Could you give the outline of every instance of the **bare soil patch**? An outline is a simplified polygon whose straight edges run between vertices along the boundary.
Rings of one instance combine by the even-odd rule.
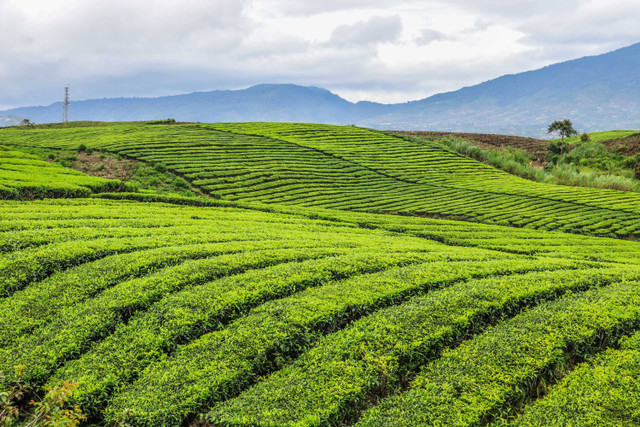
[[[123,181],[127,181],[132,177],[139,162],[135,160],[125,159],[119,159],[115,157],[98,152],[87,153],[83,152],[79,152],[73,156],[77,159],[70,163],[69,167],[89,175],[110,179],[115,179]]]
[[[603,141],[602,140],[602,144],[610,151],[622,154],[626,156],[634,156],[640,153],[640,135],[633,135],[625,138],[614,139]]]

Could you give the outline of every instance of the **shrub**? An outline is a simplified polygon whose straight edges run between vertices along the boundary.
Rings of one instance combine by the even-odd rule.
[[[78,152],[86,152],[87,150],[87,146],[84,144],[80,144],[77,149]]]
[[[62,386],[50,387],[45,387],[46,394],[39,400],[32,400],[28,403],[32,408],[25,407],[22,401],[32,388],[27,384],[22,382],[25,366],[19,365],[14,367],[16,380],[15,384],[0,393],[0,423],[5,426],[17,425],[40,426],[77,426],[86,418],[78,405],[71,405],[67,402],[72,396],[77,384],[70,382],[65,382]]]
[[[157,172],[161,173],[165,173],[167,170],[167,166],[163,163],[156,163],[154,166],[154,170]]]
[[[147,124],[154,125],[167,124],[171,124],[176,123],[176,120],[173,118],[167,118],[169,119],[160,120],[148,121]]]
[[[174,186],[179,189],[188,189],[189,187],[189,182],[184,179],[185,178],[177,177],[174,182]]]

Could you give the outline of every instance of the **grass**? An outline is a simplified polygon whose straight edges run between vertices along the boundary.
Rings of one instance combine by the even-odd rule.
[[[613,139],[623,138],[640,133],[640,131],[636,130],[609,130],[611,131],[592,132],[588,134],[592,142],[600,142]],[[567,138],[565,138],[565,142],[574,145],[578,145],[581,141],[581,135],[578,135]],[[561,140],[561,138],[557,138],[552,140],[552,141],[556,142]]]
[[[465,140],[456,138],[443,138],[437,141],[456,152],[512,174],[532,181],[551,184],[623,191],[640,192],[640,181],[634,178],[634,169],[637,165],[637,160],[608,152],[604,146],[595,141],[584,144],[579,139],[574,143],[581,144],[568,153],[557,158],[554,164],[550,164],[543,168],[533,166],[532,159],[523,150],[511,149],[502,149],[498,150],[483,148]],[[596,140],[604,140],[609,136],[614,136],[619,134],[627,136],[638,132],[632,131],[613,131],[599,133],[602,138]]]

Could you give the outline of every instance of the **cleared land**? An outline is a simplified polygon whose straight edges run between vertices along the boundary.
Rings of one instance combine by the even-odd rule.
[[[395,131],[393,133],[410,135],[429,140],[438,140],[444,137],[452,137],[464,139],[481,147],[491,149],[503,149],[508,148],[519,149],[532,156],[539,162],[543,162],[548,152],[547,148],[549,141],[532,138],[506,135],[485,134],[473,133],[445,132]]]

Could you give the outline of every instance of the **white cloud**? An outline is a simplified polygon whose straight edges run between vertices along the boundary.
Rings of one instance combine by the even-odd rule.
[[[402,32],[402,22],[399,15],[385,17],[381,16],[375,16],[366,21],[357,22],[353,24],[344,24],[339,26],[334,29],[330,37],[329,43],[333,45],[342,46],[352,46],[363,47],[388,42],[393,42],[397,41]]]
[[[570,0],[563,2],[544,0],[450,0],[390,2],[379,0],[161,0],[0,0],[0,82],[0,106],[46,104],[60,99],[63,85],[71,82],[73,98],[155,95],[225,88],[238,88],[263,82],[292,83],[323,86],[353,100],[367,99],[386,102],[410,100],[476,83],[504,74],[537,68],[558,61],[600,53],[640,41],[640,4],[635,0]]]

